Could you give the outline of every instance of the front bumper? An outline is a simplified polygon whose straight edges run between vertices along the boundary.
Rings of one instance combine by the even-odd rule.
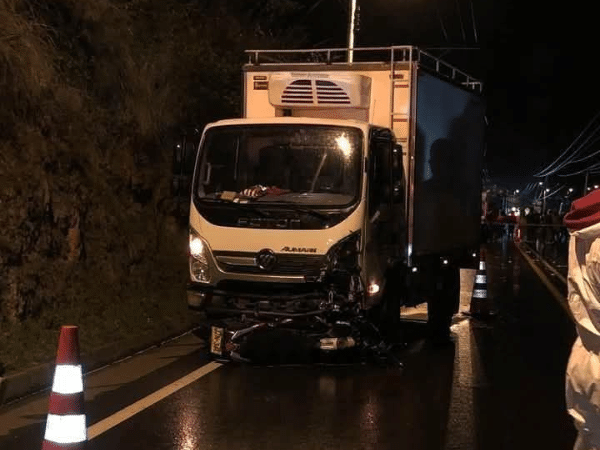
[[[264,287],[266,291],[261,291],[262,286],[253,284],[251,289],[246,286],[206,286],[190,285],[188,291],[189,308],[205,310],[209,319],[206,337],[209,344],[210,353],[215,357],[233,361],[259,363],[285,362],[312,361],[333,358],[359,357],[370,359],[374,357],[382,362],[391,362],[396,366],[399,362],[390,355],[380,332],[367,316],[367,311],[361,308],[360,302],[349,301],[348,296],[339,295],[315,286],[311,289],[303,285],[305,291],[297,292],[300,286],[290,286],[290,290],[275,290],[272,284]]]
[[[317,283],[311,285],[305,284],[289,284],[226,282],[213,287],[196,283],[189,283],[187,290],[188,307],[193,310],[204,311],[208,314],[232,317],[249,316],[259,318],[298,318],[316,316],[332,312],[340,312],[350,308],[355,308],[356,304],[348,301],[347,295],[338,294]]]

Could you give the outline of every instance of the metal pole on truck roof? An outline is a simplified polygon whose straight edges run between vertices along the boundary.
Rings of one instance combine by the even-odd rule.
[[[348,38],[348,62],[351,63],[353,62],[354,34],[356,14],[357,0],[350,0],[349,15]]]

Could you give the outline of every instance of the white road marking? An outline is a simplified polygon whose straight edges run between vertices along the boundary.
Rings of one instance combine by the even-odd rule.
[[[457,347],[455,355],[452,384],[447,426],[446,439],[444,450],[457,450],[474,447],[475,441],[475,405],[474,392],[476,381],[474,376],[476,372],[472,366],[473,362],[471,344],[472,344],[470,322],[467,320],[453,326],[453,330],[455,334]]]
[[[451,329],[455,339],[455,357],[453,369],[453,376],[447,424],[446,441],[443,450],[460,450],[473,447],[476,443],[475,395],[475,389],[487,386],[488,382],[481,360],[479,349],[473,335],[472,320],[456,315]],[[461,270],[461,311],[470,309],[471,294],[475,283],[476,270]]]
[[[550,293],[563,309],[567,314],[572,321],[575,321],[573,317],[572,313],[568,305],[568,302],[564,293],[560,292],[556,286],[551,282],[544,272],[540,269],[532,258],[519,246],[517,246],[521,254],[526,261],[537,275],[547,289]]]
[[[103,433],[130,418],[136,414],[158,402],[202,377],[222,366],[221,363],[211,362],[155,392],[89,427],[87,431],[89,440],[93,439]]]

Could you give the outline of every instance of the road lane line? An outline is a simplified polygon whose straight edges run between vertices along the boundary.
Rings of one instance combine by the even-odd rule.
[[[572,313],[568,305],[565,295],[560,292],[556,287],[548,278],[543,271],[539,268],[535,262],[519,245],[516,246],[523,257],[538,276],[542,282],[551,294],[560,305],[566,312],[571,320],[574,321]]]
[[[88,440],[93,439],[103,433],[128,419],[138,413],[188,385],[222,366],[222,363],[211,362],[151,394],[89,427],[87,428]]]
[[[567,285],[567,281],[566,277],[559,272],[550,264],[536,251],[530,246],[526,244],[520,243],[522,244],[518,244],[519,250],[523,253],[525,246],[530,251],[535,254],[540,262],[558,278],[559,278],[561,282],[565,285]]]
[[[540,257],[540,262],[558,278],[560,279],[562,283],[566,286],[568,283],[566,278],[544,259]]]
[[[456,346],[450,402],[448,410],[448,416],[446,426],[446,437],[443,450],[454,450],[474,448],[476,441],[476,431],[478,426],[475,389],[488,387],[489,383],[484,370],[476,340],[473,333],[471,320],[464,320],[451,326],[455,338]]]

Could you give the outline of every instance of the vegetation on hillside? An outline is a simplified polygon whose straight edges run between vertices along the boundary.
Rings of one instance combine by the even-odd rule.
[[[170,191],[172,142],[184,129],[203,126],[208,121],[239,114],[240,74],[246,48],[294,47],[302,44],[303,31],[290,25],[303,8],[294,0],[195,0],[0,0],[0,89],[2,96],[0,109],[0,360],[10,368],[16,356],[3,353],[26,328],[42,361],[47,355],[40,345],[45,332],[54,333],[67,321],[82,325],[83,345],[95,345],[94,335],[125,335],[146,324],[175,320],[185,315],[186,233],[170,215],[172,204]],[[51,338],[47,348],[56,345]]]

